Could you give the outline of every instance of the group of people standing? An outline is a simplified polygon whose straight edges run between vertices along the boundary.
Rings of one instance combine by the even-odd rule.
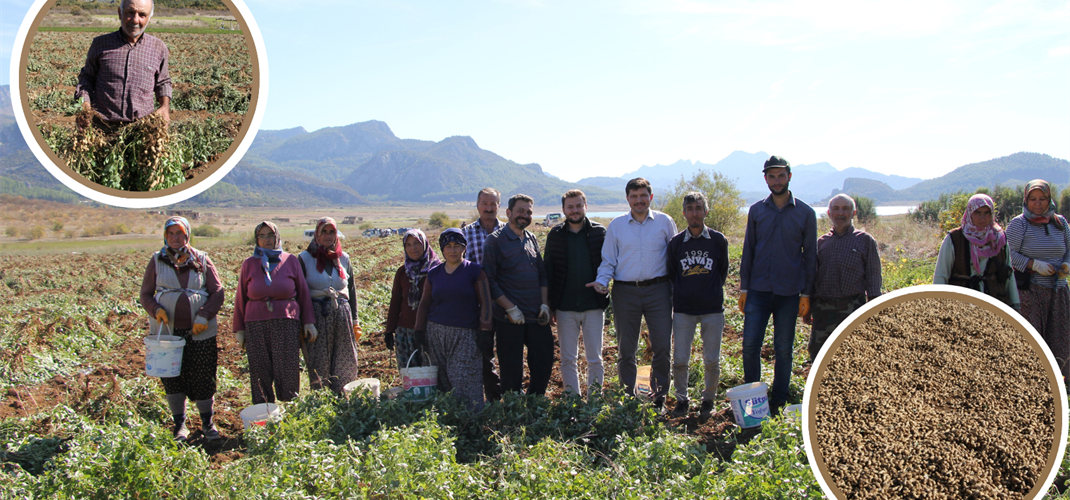
[[[242,263],[231,322],[237,344],[247,352],[253,404],[290,400],[299,393],[300,355],[304,356],[311,389],[326,387],[340,393],[345,384],[357,378],[357,343],[362,332],[357,317],[355,286],[349,256],[341,250],[336,221],[326,216],[317,222],[315,234],[307,249],[296,256],[283,251],[280,233],[274,224],[265,220],[254,228],[254,253]],[[145,271],[140,296],[142,307],[149,313],[151,335],[166,325],[171,334],[185,339],[180,376],[161,379],[174,421],[173,436],[181,442],[189,438],[186,414],[186,399],[194,401],[200,414],[202,436],[210,441],[222,437],[212,420],[218,358],[217,314],[225,299],[219,276],[208,254],[191,246],[191,232],[188,220],[176,215],[164,223],[165,246],[153,254]]]

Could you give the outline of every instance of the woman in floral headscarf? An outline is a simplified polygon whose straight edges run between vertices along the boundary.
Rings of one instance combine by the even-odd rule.
[[[414,333],[417,309],[420,303],[423,287],[428,271],[442,261],[429,244],[425,233],[418,229],[411,229],[403,235],[404,255],[404,263],[396,271],[393,282],[391,298],[384,331],[384,340],[387,348],[395,350],[399,367],[405,367],[416,347]],[[422,366],[422,356],[413,357],[410,366]]]
[[[253,404],[292,400],[299,393],[299,352],[302,340],[310,343],[316,341],[317,333],[311,299],[299,261],[296,257],[283,251],[278,228],[270,222],[265,221],[257,225],[254,234],[256,244],[253,254],[243,262],[240,271],[239,286],[235,299],[233,326],[237,343],[247,351]]]
[[[216,316],[224,301],[224,293],[219,276],[212,261],[207,254],[190,246],[191,231],[189,223],[185,218],[176,216],[168,219],[164,225],[164,246],[151,257],[144,274],[140,295],[140,303],[150,316],[150,335],[156,335],[167,324],[163,333],[182,337],[186,342],[183,352],[180,376],[161,379],[174,422],[173,437],[182,442],[189,438],[186,415],[186,399],[194,401],[200,414],[203,437],[213,441],[222,437],[213,422],[213,401],[216,390],[216,374],[218,358]]]
[[[1027,183],[1023,195],[1023,212],[1008,223],[1007,238],[1013,267],[1019,274],[1021,281],[1022,313],[1044,338],[1060,365],[1064,376],[1070,375],[1070,294],[1065,278],[1070,272],[1070,231],[1067,227],[1067,220],[1056,213],[1056,205],[1049,182],[1037,179]]]
[[[356,293],[349,255],[342,251],[336,221],[328,216],[317,220],[315,233],[306,250],[299,254],[301,266],[312,298],[316,329],[319,334],[317,341],[305,344],[303,350],[311,388],[316,389],[327,386],[333,391],[340,394],[347,383],[357,379],[357,345],[361,332],[357,316]]]
[[[1006,248],[1006,236],[1000,225],[994,221],[994,202],[987,194],[975,194],[969,199],[961,220],[961,226],[949,232],[940,248],[933,279],[934,284],[947,284],[967,287],[983,292],[996,298],[1016,309],[1020,309],[1015,277],[1010,268],[1011,261]]]

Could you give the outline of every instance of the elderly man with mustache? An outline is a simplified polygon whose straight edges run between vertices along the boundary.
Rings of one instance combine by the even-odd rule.
[[[550,379],[554,354],[554,340],[549,323],[551,315],[548,299],[548,280],[537,237],[525,228],[531,225],[534,199],[524,194],[517,194],[509,199],[507,213],[508,223],[487,237],[483,253],[483,269],[490,283],[491,297],[495,302],[493,313],[498,357],[501,373],[502,390],[519,392],[522,388],[524,347],[528,350],[528,366],[530,377],[527,394],[544,395]]]
[[[74,97],[83,99],[83,108],[95,110],[94,123],[108,130],[157,112],[165,121],[169,121],[172,84],[168,72],[169,51],[165,42],[144,33],[154,13],[153,0],[122,0],[117,10],[121,24],[120,30],[94,38],[88,52],[85,64],[79,75]],[[83,128],[89,125],[88,115],[81,115],[77,126]]]
[[[476,264],[483,265],[483,250],[485,242],[488,236],[498,229],[507,226],[505,222],[500,221],[497,217],[500,206],[500,192],[494,188],[486,187],[477,194],[477,204],[478,220],[465,226],[463,230],[468,245],[465,258]],[[493,348],[489,354],[484,353],[482,364],[482,374],[485,399],[489,401],[496,401],[501,399],[502,392],[500,379],[493,364]]]
[[[875,239],[868,232],[853,227],[853,218],[857,214],[855,200],[846,194],[839,194],[829,200],[827,214],[833,228],[817,240],[817,266],[813,299],[809,313],[805,315],[804,322],[812,324],[809,346],[810,361],[813,362],[825,342],[843,320],[869,300],[873,300],[881,294],[882,279],[880,257]]]

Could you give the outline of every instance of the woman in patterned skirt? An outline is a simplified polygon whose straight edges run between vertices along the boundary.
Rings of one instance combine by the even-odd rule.
[[[1020,292],[1023,314],[1044,338],[1060,366],[1064,377],[1070,374],[1070,293],[1065,279],[1070,273],[1070,229],[1065,218],[1055,213],[1056,205],[1052,196],[1050,183],[1037,179],[1029,182],[1024,189],[1023,211],[1008,224],[1007,239],[1014,270],[1028,274],[1028,279],[1023,279]]]
[[[403,236],[404,252],[404,264],[397,269],[394,277],[390,302],[383,336],[387,349],[395,351],[399,368],[405,367],[411,358],[411,366],[415,367],[422,366],[422,356],[411,356],[416,349],[414,337],[417,309],[421,300],[423,287],[428,271],[442,262],[430,245],[425,234],[420,229],[411,229]]]
[[[357,343],[362,333],[357,318],[356,293],[349,255],[341,250],[336,221],[329,217],[323,217],[317,223],[314,235],[306,250],[299,255],[302,269],[312,299],[316,328],[319,334],[316,342],[306,343],[303,350],[311,388],[316,389],[327,386],[336,393],[341,394],[346,384],[357,379]]]
[[[467,242],[463,233],[454,227],[441,232],[439,242],[445,262],[428,271],[417,314],[415,333],[417,347],[428,346],[439,368],[438,383],[440,390],[453,392],[467,401],[469,408],[478,411],[484,407],[481,352],[489,351],[493,346],[490,290],[487,278],[480,265],[464,259]]]
[[[246,350],[249,364],[252,401],[257,404],[279,400],[286,401],[293,399],[299,393],[299,352],[302,340],[315,343],[317,334],[313,309],[307,285],[297,257],[283,251],[278,229],[272,222],[263,221],[255,229],[256,246],[252,255],[244,261],[240,269],[239,286],[235,299],[233,326],[237,343]]]
[[[162,332],[181,337],[185,340],[179,377],[161,378],[174,422],[173,437],[180,442],[189,439],[186,415],[186,399],[194,401],[200,414],[202,434],[206,439],[214,440],[222,437],[213,422],[213,402],[216,389],[216,373],[218,358],[216,316],[224,300],[224,293],[219,276],[212,261],[207,254],[190,246],[191,232],[189,222],[182,216],[168,218],[164,225],[165,246],[152,255],[144,274],[140,295],[140,303],[150,316],[150,336],[156,336],[164,325],[170,326]]]

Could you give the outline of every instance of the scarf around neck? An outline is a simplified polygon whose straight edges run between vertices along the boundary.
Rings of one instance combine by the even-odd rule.
[[[267,286],[271,286],[272,282],[271,274],[277,267],[281,260],[282,248],[280,236],[276,225],[268,221],[263,221],[254,228],[254,240],[262,227],[269,227],[275,234],[275,247],[271,249],[260,247],[258,239],[252,256],[260,260],[265,276],[265,282]]]
[[[969,200],[961,221],[962,233],[970,243],[971,264],[978,275],[983,273],[979,264],[979,259],[992,257],[998,254],[1006,244],[1006,237],[1002,227],[994,220],[995,212],[994,201],[986,194],[975,194]],[[975,211],[986,206],[992,210],[993,221],[990,225],[982,227],[974,225],[972,221],[972,216]]]
[[[173,216],[168,218],[164,225],[164,244],[159,253],[161,257],[167,259],[177,270],[187,266],[192,268],[196,272],[201,272],[203,266],[201,261],[203,253],[190,246],[191,238],[190,226],[188,220],[180,216]],[[168,228],[177,225],[182,230],[187,239],[186,243],[178,249],[172,249],[167,242],[167,238],[166,233]]]
[[[421,296],[421,290],[420,285],[430,269],[442,261],[431,247],[425,234],[420,229],[411,229],[404,234],[402,241],[403,247],[409,236],[413,236],[421,243],[424,248],[421,258],[416,260],[411,259],[405,251],[404,270],[410,281],[410,286],[408,298],[408,304],[412,309],[416,309],[419,304]]]
[[[1030,222],[1036,224],[1046,224],[1050,222],[1059,230],[1063,230],[1062,223],[1055,214],[1056,210],[1056,204],[1051,194],[1051,185],[1046,181],[1040,179],[1036,179],[1029,182],[1024,189],[1023,202],[1023,216]],[[1040,190],[1049,200],[1049,204],[1048,208],[1043,214],[1039,215],[1034,214],[1028,209],[1028,202],[1029,194],[1035,190]]]
[[[330,248],[320,245],[317,240],[322,229],[327,226],[333,226],[337,232],[337,225],[334,219],[329,217],[323,217],[317,221],[317,223],[314,235],[306,250],[316,259],[316,271],[321,273],[330,266],[338,270],[339,276],[345,282],[348,278],[339,258],[343,253],[341,248],[340,239],[336,238],[335,245]]]

